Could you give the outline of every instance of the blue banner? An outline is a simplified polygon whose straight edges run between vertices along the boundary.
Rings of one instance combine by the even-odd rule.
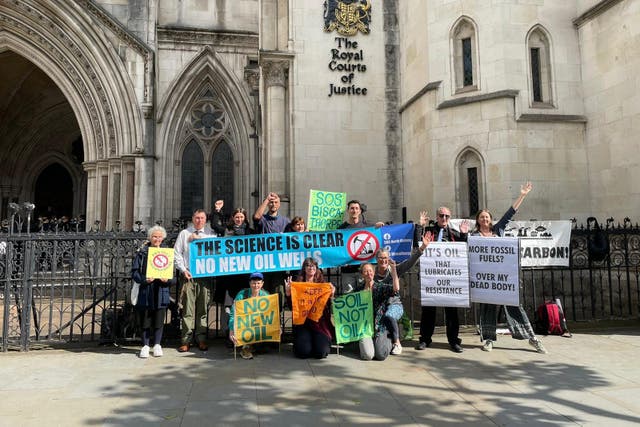
[[[409,258],[411,254],[413,246],[414,228],[414,224],[410,223],[405,224],[395,224],[381,227],[381,232],[383,240],[383,248],[389,252],[392,259],[399,263]]]
[[[375,252],[382,247],[382,229],[364,228],[362,229],[337,230],[318,232],[271,234],[263,234],[233,237],[200,239],[190,242],[190,264],[189,269],[193,277],[205,277],[248,273],[258,271],[262,272],[296,270],[300,268],[305,258],[312,257],[317,260],[320,268],[328,268],[365,262],[375,262]]]

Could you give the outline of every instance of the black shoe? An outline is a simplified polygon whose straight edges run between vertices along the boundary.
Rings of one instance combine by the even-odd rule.
[[[456,343],[457,344],[450,345],[451,350],[454,352],[458,353],[462,353],[463,351],[463,347],[462,349],[461,345]]]
[[[417,343],[419,344],[414,348],[417,350],[425,350],[429,345],[425,342],[420,341],[422,342]]]

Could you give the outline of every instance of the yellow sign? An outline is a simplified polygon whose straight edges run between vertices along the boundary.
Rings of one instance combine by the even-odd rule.
[[[322,315],[327,302],[331,296],[332,288],[330,283],[291,282],[291,289],[293,320],[293,325],[300,325],[304,324],[307,318],[317,322]]]
[[[237,340],[239,346],[256,342],[271,341],[280,342],[280,318],[278,302],[280,297],[277,293],[272,295],[255,297],[239,300],[234,302],[234,334]]]
[[[174,248],[160,248],[150,247],[148,253],[146,275],[147,278],[160,279],[170,279],[174,277]]]

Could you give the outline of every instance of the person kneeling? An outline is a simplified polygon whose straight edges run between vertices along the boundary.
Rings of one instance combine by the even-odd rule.
[[[397,274],[395,261],[391,260],[389,261],[392,284],[388,284],[383,282],[374,280],[375,271],[373,265],[369,263],[361,264],[360,272],[364,283],[355,290],[360,291],[364,290],[372,292],[372,296],[374,317],[374,338],[364,338],[359,341],[360,355],[361,359],[366,360],[385,360],[390,354],[397,355],[401,354],[402,349],[399,338],[399,331],[397,317],[389,312],[389,298],[399,296],[399,279]]]
[[[304,324],[293,326],[294,343],[293,347],[294,355],[300,359],[314,358],[319,359],[326,358],[330,352],[332,339],[331,308],[331,299],[326,304],[319,320],[315,321],[307,318]],[[325,283],[322,271],[318,267],[317,261],[313,258],[309,257],[304,260],[301,270],[295,280],[296,282]],[[289,277],[285,282],[285,290],[288,303],[292,308],[291,295],[291,278]],[[331,298],[335,292],[335,287],[331,284]]]
[[[238,301],[250,298],[270,295],[267,291],[263,290],[264,280],[262,273],[256,272],[251,274],[249,279],[250,287],[240,290],[233,301]],[[229,324],[230,338],[234,345],[238,347],[238,342],[234,332],[234,326],[235,304],[232,304],[229,316]],[[241,352],[241,357],[245,359],[252,359],[256,348],[252,345],[243,345]]]

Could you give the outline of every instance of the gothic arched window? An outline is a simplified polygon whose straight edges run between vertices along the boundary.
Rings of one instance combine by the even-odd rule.
[[[181,217],[191,217],[194,210],[201,208],[207,209],[204,205],[204,183],[203,179],[204,165],[204,158],[201,148],[195,140],[191,140],[185,148],[182,156],[181,203],[180,213]]]
[[[212,172],[211,176],[212,180],[211,186],[214,199],[223,199],[225,203],[225,212],[230,212],[235,208],[234,193],[234,181],[233,154],[229,146],[226,141],[222,141],[216,148],[212,157]]]
[[[532,106],[553,106],[553,100],[551,72],[550,45],[549,38],[541,27],[538,26],[529,32],[527,39],[527,43],[529,67],[529,82]]]
[[[468,18],[462,16],[454,26],[451,32],[451,44],[453,61],[453,72],[456,92],[462,91],[477,90],[479,87],[479,67],[477,41],[477,32],[474,23]]]
[[[460,212],[462,217],[466,217],[473,218],[484,202],[484,173],[482,160],[480,156],[475,150],[468,148],[459,156],[456,164],[457,172],[457,193],[460,198]]]

